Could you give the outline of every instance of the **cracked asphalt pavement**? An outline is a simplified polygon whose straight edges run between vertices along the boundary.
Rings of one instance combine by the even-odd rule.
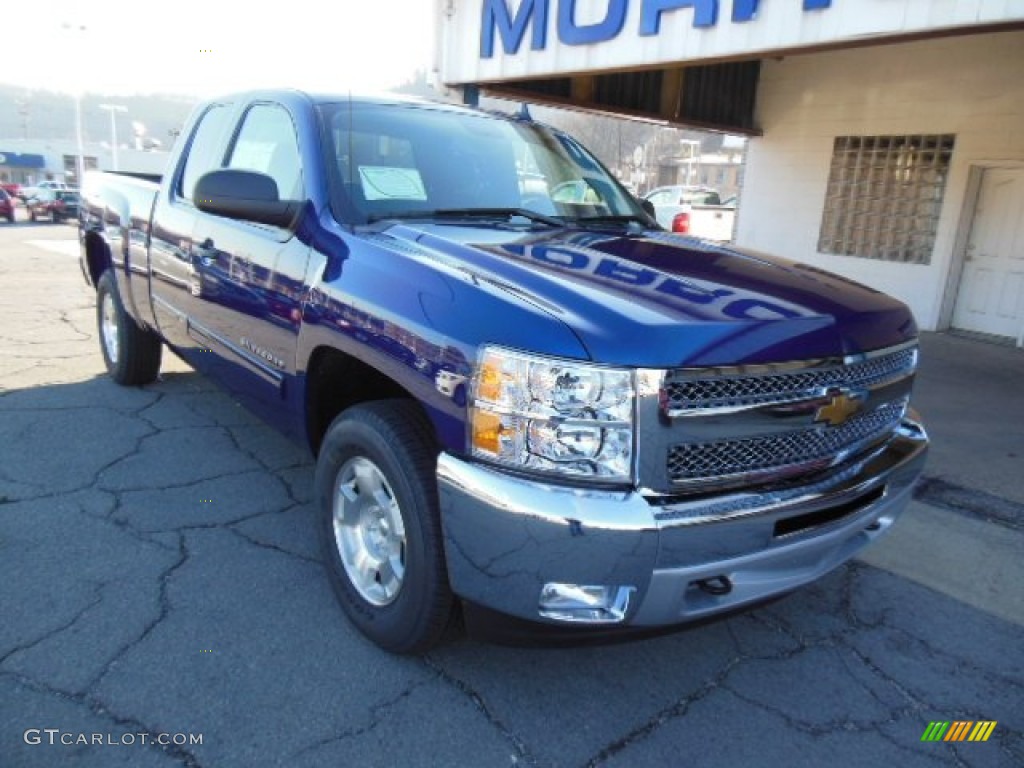
[[[394,658],[369,645],[343,618],[319,563],[310,502],[313,468],[308,452],[290,443],[169,354],[159,383],[144,389],[122,389],[106,378],[95,335],[94,300],[79,274],[72,227],[22,224],[0,230],[0,766],[452,766],[933,766],[1024,766],[1024,396],[1024,352],[941,335],[926,337],[918,398],[936,442],[927,480],[902,522],[864,558],[768,607],[674,634],[615,645],[537,649],[487,645],[458,636],[424,658]],[[933,720],[999,721],[986,743],[921,743],[924,728]],[[178,734],[201,735],[201,743],[172,743]]]

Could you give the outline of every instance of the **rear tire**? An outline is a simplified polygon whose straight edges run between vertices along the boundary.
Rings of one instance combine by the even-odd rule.
[[[97,287],[97,325],[101,349],[108,374],[119,384],[127,386],[142,386],[155,380],[159,372],[162,353],[162,344],[158,336],[150,331],[140,328],[126,312],[120,299],[113,274],[108,270],[102,274]]]
[[[339,414],[326,433],[318,458],[315,485],[324,565],[339,602],[351,622],[368,638],[387,651],[403,654],[424,653],[440,641],[451,619],[454,601],[448,582],[443,549],[435,473],[437,450],[431,430],[415,403],[404,400],[383,400],[356,405]]]

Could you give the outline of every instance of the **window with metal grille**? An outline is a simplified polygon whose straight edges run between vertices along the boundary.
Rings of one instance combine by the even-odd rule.
[[[954,134],[941,135],[893,136],[857,136],[837,137],[835,141],[826,197],[818,244],[818,252],[925,265],[930,261],[955,139]]]

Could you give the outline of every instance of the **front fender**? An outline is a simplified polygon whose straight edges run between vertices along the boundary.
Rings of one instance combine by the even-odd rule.
[[[309,296],[304,306],[297,358],[299,373],[303,375],[316,348],[330,346],[367,364],[403,388],[423,405],[445,449],[461,455],[465,450],[468,387],[480,346],[489,343],[576,359],[587,359],[586,350],[566,324],[513,290],[456,269],[428,249],[381,232],[363,233],[335,232],[317,239],[308,274]]]

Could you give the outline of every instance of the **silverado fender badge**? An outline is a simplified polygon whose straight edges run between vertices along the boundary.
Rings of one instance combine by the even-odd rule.
[[[273,366],[280,369],[284,369],[285,365],[284,361],[274,355],[264,348],[253,343],[246,337],[241,337],[240,342],[241,346],[247,350]]]
[[[851,417],[860,412],[863,407],[865,398],[864,394],[848,391],[838,391],[834,393],[830,392],[830,399],[828,403],[819,408],[815,413],[814,423],[826,423],[830,426],[838,426],[843,424]]]

